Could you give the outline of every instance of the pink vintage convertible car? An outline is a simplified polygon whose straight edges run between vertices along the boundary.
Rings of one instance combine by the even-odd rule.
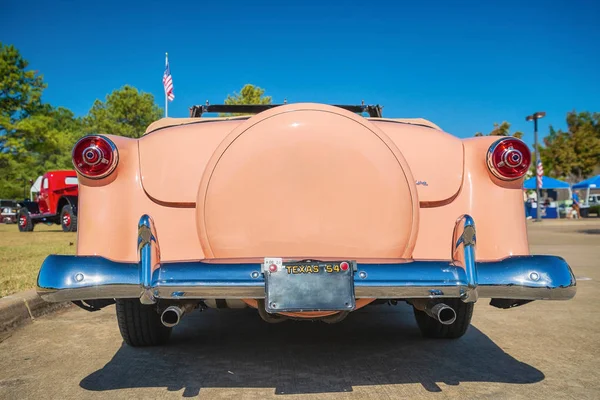
[[[339,322],[351,312],[374,303],[404,301],[412,305],[419,328],[425,337],[458,338],[467,331],[477,298],[489,298],[493,307],[510,308],[535,300],[565,300],[574,297],[577,283],[569,266],[561,257],[529,254],[522,190],[523,178],[530,165],[531,153],[523,142],[513,137],[480,137],[460,140],[427,120],[382,118],[380,106],[337,106],[305,103],[263,106],[194,106],[190,118],[165,118],[153,123],[139,140],[106,134],[83,137],[73,148],[73,163],[79,175],[79,224],[76,256],[51,255],[43,262],[38,279],[38,291],[47,302],[71,301],[91,311],[115,302],[122,339],[131,346],[164,344],[183,315],[197,308],[254,307],[266,322],[280,322],[290,318]],[[212,112],[254,114],[240,117],[206,118],[201,114]]]

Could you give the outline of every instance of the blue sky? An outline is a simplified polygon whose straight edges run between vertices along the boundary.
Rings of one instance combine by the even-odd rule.
[[[87,113],[94,100],[127,83],[154,94],[159,105],[164,106],[162,80],[164,53],[168,51],[176,98],[169,106],[169,116],[188,116],[188,107],[208,100],[215,105],[248,82],[263,87],[278,103],[307,101],[354,104],[364,102],[383,104],[385,117],[423,117],[431,120],[452,134],[465,138],[480,130],[488,132],[495,122],[507,121],[526,133],[525,141],[533,143],[532,124],[524,122],[526,115],[542,109],[549,115],[539,123],[542,135],[547,133],[549,124],[564,129],[567,110],[600,111],[600,54],[599,1],[522,1],[335,1],[163,1],[38,1],[2,0],[1,10],[0,41],[16,45],[33,68],[42,72],[48,85],[43,100],[72,109],[78,116]]]

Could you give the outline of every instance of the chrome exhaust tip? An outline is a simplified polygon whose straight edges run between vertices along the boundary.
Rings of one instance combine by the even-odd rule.
[[[431,317],[437,321],[444,325],[449,325],[455,322],[456,318],[456,314],[455,310],[451,307],[443,303],[438,303],[430,307],[426,307],[425,312]]]
[[[192,311],[192,310],[199,305],[196,303],[183,303],[180,305],[172,305],[166,308],[161,314],[161,322],[164,326],[169,327],[173,327],[179,324],[184,314]]]
[[[161,315],[161,321],[164,326],[169,327],[173,327],[179,324],[180,320],[184,313],[184,312],[180,307],[176,306],[170,306],[164,310]]]

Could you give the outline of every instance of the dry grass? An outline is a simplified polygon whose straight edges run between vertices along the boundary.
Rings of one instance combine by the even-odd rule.
[[[64,233],[59,225],[51,225],[39,224],[35,226],[34,232],[21,233],[16,224],[0,224],[0,297],[5,296],[23,290],[35,287],[38,272],[43,260],[50,254],[75,254],[76,248],[76,233]]]

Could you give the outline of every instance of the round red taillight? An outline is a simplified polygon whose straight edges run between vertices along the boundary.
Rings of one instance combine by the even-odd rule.
[[[87,178],[96,179],[100,179],[105,177],[112,173],[116,167],[118,162],[118,152],[114,143],[106,137],[97,135],[91,135],[82,138],[75,144],[72,154],[73,163],[76,170],[82,175]]]
[[[340,267],[342,271],[347,271],[349,268],[349,263],[344,261],[345,262],[340,263]]]
[[[511,137],[507,137],[496,141],[489,149],[487,155],[487,163],[490,170],[497,178],[504,180],[514,180],[523,177],[529,169],[531,158],[531,153],[527,145],[519,139]]]

